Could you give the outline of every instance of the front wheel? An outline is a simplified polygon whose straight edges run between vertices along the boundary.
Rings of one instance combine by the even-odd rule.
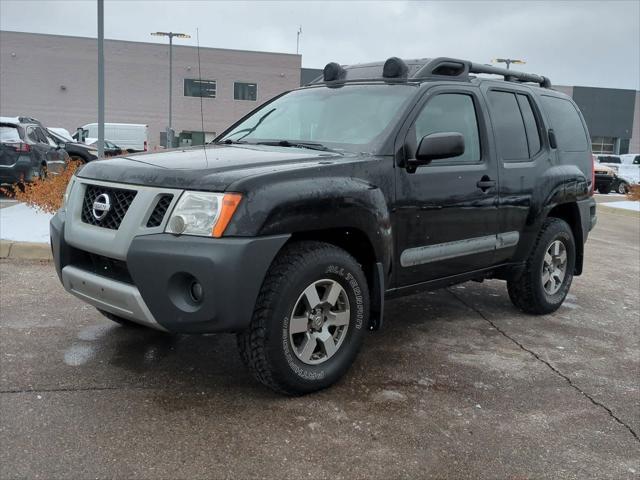
[[[352,256],[338,247],[325,243],[308,241],[290,244],[276,257],[267,274],[258,297],[249,329],[238,334],[238,345],[242,358],[257,380],[277,392],[292,395],[305,394],[325,388],[336,382],[347,370],[354,360],[362,342],[369,317],[369,292],[365,277],[360,266]]]
[[[629,185],[627,182],[623,181],[622,181],[618,184],[617,188],[617,192],[620,194],[627,194],[629,191]]]
[[[575,264],[576,249],[574,237],[570,227],[564,220],[550,217],[544,221],[534,247],[527,260],[523,273],[517,278],[508,281],[507,286],[510,299],[514,305],[527,313],[538,314],[546,314],[551,313],[558,309],[563,302],[571,286]]]

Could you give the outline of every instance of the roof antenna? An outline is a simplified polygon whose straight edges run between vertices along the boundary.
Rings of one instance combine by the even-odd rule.
[[[206,136],[204,128],[203,100],[202,93],[202,88],[201,65],[200,56],[199,33],[199,27],[196,30],[197,47],[198,69],[199,94],[200,98],[201,123],[201,127],[203,138],[203,149],[206,163],[207,167],[209,166],[208,161],[206,146]]]

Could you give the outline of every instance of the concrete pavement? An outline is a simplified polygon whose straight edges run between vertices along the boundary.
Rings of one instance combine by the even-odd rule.
[[[278,397],[254,382],[240,362],[233,335],[173,336],[140,328],[121,328],[63,291],[49,262],[0,260],[0,478],[383,478],[577,478],[639,478],[640,468],[640,218],[601,208],[599,222],[587,245],[585,275],[575,278],[570,297],[556,314],[539,317],[526,316],[511,306],[503,282],[466,283],[449,289],[388,301],[384,329],[369,335],[357,361],[344,380],[327,391],[300,398]]]

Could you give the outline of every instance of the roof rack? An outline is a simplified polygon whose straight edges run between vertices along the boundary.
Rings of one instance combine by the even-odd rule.
[[[515,81],[536,83],[545,88],[551,88],[551,82],[549,78],[544,76],[522,72],[512,70],[483,64],[471,63],[469,68],[470,73],[482,73],[503,76],[506,81]]]
[[[319,83],[340,84],[346,82],[379,80],[392,81],[438,79],[469,81],[472,73],[498,75],[503,77],[505,81],[535,83],[545,88],[551,88],[551,81],[546,77],[472,62],[448,57],[429,58],[414,60],[404,60],[397,57],[391,57],[384,62],[356,65],[342,66],[334,62],[327,64],[321,77],[314,80],[312,84]]]

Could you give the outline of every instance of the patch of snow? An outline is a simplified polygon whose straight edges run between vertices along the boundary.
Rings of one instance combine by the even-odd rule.
[[[16,205],[0,209],[0,239],[14,241],[40,243],[49,243],[49,222],[53,215],[51,214],[40,212],[24,204]]]
[[[640,202],[636,201],[618,201],[614,202],[601,203],[600,206],[604,206],[608,207],[634,211],[636,212],[640,212]]]

